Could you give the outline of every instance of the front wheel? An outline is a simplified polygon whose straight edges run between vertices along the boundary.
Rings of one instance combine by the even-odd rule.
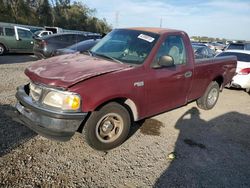
[[[196,102],[197,102],[197,106],[202,109],[207,110],[209,110],[213,108],[217,102],[219,95],[219,84],[216,82],[214,81],[210,83],[205,92],[203,96],[199,98]]]
[[[112,149],[118,146],[124,142],[129,134],[131,121],[130,116],[126,108],[119,104],[115,102],[111,102],[101,108],[100,110],[92,112],[92,113],[85,124],[83,131],[84,136],[87,143],[93,148],[99,150],[107,150]]]

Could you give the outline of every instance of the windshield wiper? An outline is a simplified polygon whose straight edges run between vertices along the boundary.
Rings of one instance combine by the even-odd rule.
[[[123,62],[119,61],[119,60],[114,58],[110,56],[108,56],[104,54],[95,53],[91,51],[89,53],[93,54],[91,55],[94,56],[104,57],[104,58],[112,60],[121,64],[123,64]]]

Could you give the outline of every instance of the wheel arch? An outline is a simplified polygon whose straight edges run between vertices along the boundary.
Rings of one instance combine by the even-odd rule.
[[[217,76],[212,80],[218,83],[221,91],[223,88],[224,77],[221,75],[219,75]]]
[[[138,109],[137,105],[135,103],[132,99],[124,97],[118,97],[120,98],[116,98],[110,99],[102,103],[95,108],[95,110],[98,110],[105,105],[111,102],[116,102],[121,105],[125,107],[128,110],[131,117],[133,121],[135,121],[139,120]]]
[[[131,119],[131,121],[138,121],[139,119],[138,107],[137,106],[133,100],[129,98],[123,97],[118,97],[110,99],[104,101],[97,105],[93,110],[89,111],[88,115],[87,116],[83,121],[79,127],[78,130],[78,132],[82,132],[85,124],[89,118],[91,114],[91,112],[100,110],[102,107],[111,102],[115,102],[123,106],[127,109]]]

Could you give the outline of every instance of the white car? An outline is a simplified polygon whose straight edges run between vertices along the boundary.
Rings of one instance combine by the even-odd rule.
[[[43,37],[44,36],[53,34],[53,32],[52,31],[40,30],[41,31],[36,31],[34,34],[39,37]]]
[[[226,56],[232,55],[237,56],[237,63],[236,74],[233,78],[231,84],[232,87],[241,88],[246,89],[247,92],[250,92],[250,50],[227,50],[217,55],[217,57]]]

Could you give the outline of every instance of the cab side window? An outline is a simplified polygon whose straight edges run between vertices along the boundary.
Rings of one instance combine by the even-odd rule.
[[[159,62],[160,58],[163,56],[170,56],[173,58],[174,62],[175,65],[179,65],[186,64],[186,52],[183,40],[181,36],[170,35],[172,36],[168,36],[162,44],[158,51],[155,59],[154,62]]]
[[[32,38],[32,35],[30,31],[23,30],[21,29],[16,30],[18,31],[18,34],[20,38]]]
[[[15,34],[14,29],[10,28],[5,28],[5,35],[8,36],[15,36]]]

